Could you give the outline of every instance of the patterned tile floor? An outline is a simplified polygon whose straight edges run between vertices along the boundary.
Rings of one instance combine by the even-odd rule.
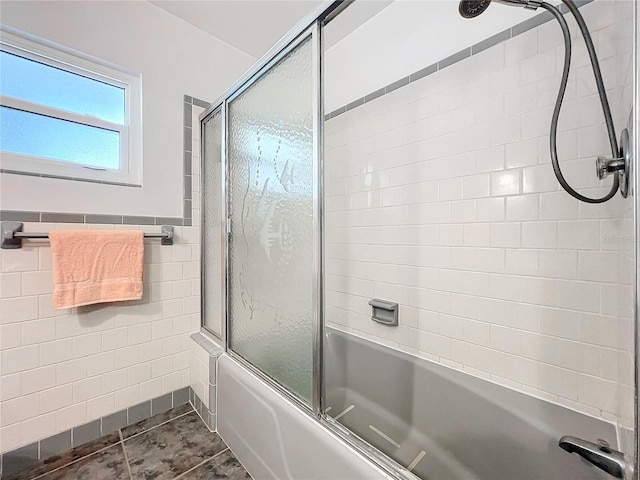
[[[171,479],[190,480],[221,479],[237,480],[252,479],[218,435],[209,431],[191,406],[187,404],[154,416],[96,440],[32,465],[26,469],[5,478],[9,480],[165,480]]]

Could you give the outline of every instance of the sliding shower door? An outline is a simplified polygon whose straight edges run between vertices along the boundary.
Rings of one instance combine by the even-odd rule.
[[[206,118],[202,123],[203,150],[202,155],[202,245],[206,246],[202,251],[202,316],[204,328],[221,338],[223,333],[222,306],[225,297],[224,284],[224,271],[223,267],[224,251],[223,235],[224,229],[223,200],[222,189],[224,174],[222,166],[222,112],[220,108]]]
[[[316,246],[314,228],[314,137],[314,113],[317,107],[314,98],[314,38],[308,33],[291,46],[235,96],[228,101],[227,120],[228,195],[230,228],[228,267],[228,281],[229,349],[238,355],[306,403],[310,403],[312,395],[312,332],[314,313],[314,250]]]

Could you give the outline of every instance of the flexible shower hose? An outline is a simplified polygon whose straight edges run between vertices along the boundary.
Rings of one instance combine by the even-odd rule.
[[[567,85],[571,58],[571,37],[567,23],[561,12],[555,7],[543,1],[540,6],[550,12],[556,19],[560,25],[563,33],[565,49],[564,63],[562,76],[559,90],[552,117],[550,132],[550,154],[554,172],[560,184],[570,195],[583,202],[596,204],[605,202],[612,198],[618,190],[619,184],[619,176],[615,175],[610,192],[602,198],[587,197],[579,193],[570,186],[564,177],[559,164],[557,152],[557,132],[559,116]],[[572,0],[562,0],[575,18],[584,39],[589,55],[608,132],[609,141],[613,158],[617,158],[619,154],[617,138],[606,93],[603,80],[593,42],[583,17]]]

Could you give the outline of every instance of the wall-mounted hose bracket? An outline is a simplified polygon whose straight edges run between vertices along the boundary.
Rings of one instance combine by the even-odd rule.
[[[630,183],[632,151],[630,144],[629,130],[625,129],[622,132],[620,142],[620,156],[615,158],[610,158],[599,156],[596,161],[596,172],[599,179],[604,180],[609,174],[615,174],[618,176],[620,192],[625,199],[630,194]]]

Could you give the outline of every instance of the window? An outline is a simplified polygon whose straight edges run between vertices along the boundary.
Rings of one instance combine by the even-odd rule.
[[[141,185],[141,165],[140,78],[115,69],[2,31],[0,46],[0,133],[1,167],[3,171],[133,185]]]

